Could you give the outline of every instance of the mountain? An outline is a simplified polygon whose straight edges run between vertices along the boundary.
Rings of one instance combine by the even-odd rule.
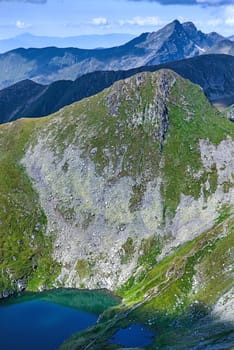
[[[204,56],[197,57],[179,62],[173,62],[164,66],[165,68],[169,68],[174,70],[185,78],[190,80],[194,83],[200,85],[209,99],[211,103],[218,105],[222,107],[230,105],[234,102],[233,85],[234,82],[233,77],[234,72],[233,68],[233,57],[226,55],[202,55]]]
[[[47,84],[59,80],[74,80],[78,77],[86,73],[99,70],[114,70],[129,69],[145,65],[154,65],[199,55],[224,38],[215,33],[204,34],[196,29],[196,27],[190,22],[182,24],[176,20],[157,32],[149,33],[144,33],[123,45],[111,48],[94,50],[89,50],[73,48],[62,48],[50,47],[39,49],[34,48],[26,49],[16,49],[0,55],[0,88],[3,88],[21,80],[30,79],[42,84]]]
[[[118,329],[140,323],[157,332],[150,349],[231,349],[234,340],[233,321],[233,303],[234,165],[234,125],[213,108],[199,87],[169,70],[160,70],[152,73],[144,72],[117,82],[100,93],[64,108],[48,117],[37,119],[23,119],[0,126],[0,245],[0,290],[3,297],[20,290],[41,290],[57,287],[90,288],[107,288],[123,298],[122,304],[102,314],[95,327],[70,338],[61,349],[109,349],[108,341]]]
[[[30,80],[25,80],[7,88],[0,91],[0,113],[2,117],[2,121],[6,122],[11,120],[18,119],[18,116],[22,117],[23,116],[27,116],[27,108],[32,108],[36,102],[42,95],[46,88],[45,86],[36,83]],[[46,103],[46,100],[43,101]]]
[[[229,40],[223,40],[213,46],[209,49],[207,51],[207,53],[213,54],[211,53],[222,54],[230,55],[234,56],[234,42]]]
[[[117,46],[123,44],[132,39],[134,36],[130,34],[124,33],[118,33],[98,35],[84,35],[68,37],[56,37],[36,36],[29,33],[24,33],[12,38],[0,40],[0,51],[1,53],[9,51],[18,48],[28,48],[32,47],[37,48],[41,48],[50,46],[63,47],[74,47],[88,49],[94,49],[98,47],[110,47]]]
[[[146,71],[156,71],[162,68],[167,68],[173,70],[185,78],[201,86],[212,103],[223,106],[233,104],[234,100],[234,57],[223,55],[204,55],[189,59],[157,66],[146,66],[126,71],[102,71],[89,73],[80,77],[74,81],[58,81],[46,86],[41,85],[29,80],[22,81],[0,91],[0,122],[6,122],[23,117],[37,117],[44,116],[57,111],[61,108],[72,103],[95,94],[110,86],[116,81],[129,77],[139,72]],[[219,72],[219,74],[214,74],[214,72]]]

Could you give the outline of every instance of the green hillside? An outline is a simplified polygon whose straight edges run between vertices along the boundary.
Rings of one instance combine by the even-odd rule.
[[[233,305],[233,267],[234,149],[234,124],[217,111],[208,101],[200,88],[169,70],[162,70],[152,73],[141,73],[115,84],[99,94],[69,106],[48,117],[40,119],[23,119],[0,127],[1,136],[0,141],[0,243],[0,293],[5,296],[23,288],[33,291],[57,287],[94,288],[107,288],[123,298],[122,305],[106,311],[101,317],[98,325],[74,337],[63,345],[62,349],[109,349],[118,349],[116,345],[109,345],[108,340],[119,327],[141,322],[156,331],[157,335],[150,349],[205,349],[202,344],[222,344],[223,349],[229,349],[234,338],[232,309]]]

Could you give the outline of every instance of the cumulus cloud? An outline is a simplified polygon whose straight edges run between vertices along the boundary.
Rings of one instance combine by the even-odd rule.
[[[92,24],[95,25],[99,26],[102,25],[107,25],[108,23],[108,22],[107,18],[103,17],[96,17],[95,19],[94,17],[91,21]]]
[[[226,8],[225,15],[225,24],[229,26],[234,26],[234,6],[229,6]]]
[[[129,25],[147,26],[157,26],[163,23],[162,22],[160,19],[160,18],[153,16],[147,17],[143,17],[137,16],[130,19],[124,19],[119,21],[119,24],[122,25],[128,24]]]
[[[162,5],[193,5],[210,6],[214,6],[229,5],[233,4],[233,0],[129,0],[132,1],[145,1],[156,2]]]

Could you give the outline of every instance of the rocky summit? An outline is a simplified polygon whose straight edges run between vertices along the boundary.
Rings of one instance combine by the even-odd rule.
[[[234,124],[222,116],[208,101],[201,88],[169,70],[161,70],[151,73],[144,72],[117,82],[97,95],[82,100],[47,117],[39,119],[23,119],[0,126],[0,238],[1,245],[0,268],[0,290],[2,297],[22,289],[31,290],[42,290],[55,287],[98,288],[107,288],[123,298],[123,304],[107,311],[100,318],[98,325],[64,343],[62,349],[111,349],[108,340],[119,326],[140,322],[155,330],[158,335],[149,349],[206,349],[208,345],[217,344],[212,349],[229,349],[234,340],[233,323],[233,306],[234,162]]]

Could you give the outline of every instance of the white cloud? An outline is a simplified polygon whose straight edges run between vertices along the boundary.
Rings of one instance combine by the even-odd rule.
[[[95,17],[97,18],[93,18],[91,21],[92,24],[95,25],[99,26],[100,25],[107,25],[108,23],[108,22],[107,18],[103,17]]]
[[[234,6],[227,6],[225,10],[225,24],[229,26],[234,26]]]
[[[216,27],[223,24],[223,20],[220,18],[214,18],[212,19],[211,19],[207,21],[207,25],[211,27]]]
[[[137,16],[130,19],[128,19],[120,20],[119,23],[120,25],[124,25],[128,24],[129,25],[146,26],[157,26],[163,24],[160,18],[153,16],[145,17]]]
[[[234,26],[234,15],[233,17],[229,17],[225,20],[225,24],[230,26]]]
[[[16,23],[16,27],[20,29],[25,29],[31,27],[31,24],[28,24],[23,21],[19,20],[17,20]]]

